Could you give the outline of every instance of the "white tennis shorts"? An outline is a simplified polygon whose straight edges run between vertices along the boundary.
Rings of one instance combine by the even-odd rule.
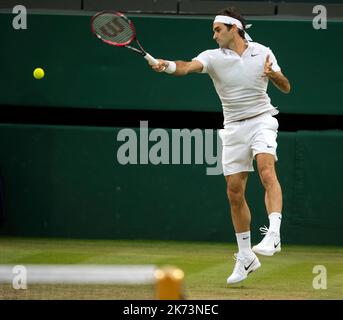
[[[223,148],[222,151],[222,158],[223,172],[224,176],[230,175],[241,172],[254,171],[253,164],[253,160],[258,153],[268,153],[274,155],[276,162],[277,160],[277,153],[276,155],[277,144],[276,139],[279,125],[277,119],[275,118],[268,112],[249,119],[229,123],[224,129],[219,130],[219,135],[221,139]]]

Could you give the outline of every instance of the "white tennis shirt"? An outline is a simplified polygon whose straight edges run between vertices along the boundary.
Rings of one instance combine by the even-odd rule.
[[[224,126],[231,122],[251,117],[269,111],[274,115],[278,113],[277,109],[273,106],[267,93],[268,77],[262,77],[267,54],[271,55],[269,61],[273,63],[271,68],[275,71],[281,71],[281,70],[274,55],[270,49],[256,42],[249,42],[247,48],[240,57],[234,50],[220,48],[211,50],[206,50],[193,59],[199,61],[203,66],[202,73],[208,73],[213,82],[222,104],[224,116]]]

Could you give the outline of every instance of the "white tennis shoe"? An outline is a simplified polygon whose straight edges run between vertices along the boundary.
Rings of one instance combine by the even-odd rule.
[[[280,236],[278,233],[267,230],[269,229],[265,226],[260,228],[261,233],[265,236],[264,237],[260,243],[254,246],[253,245],[252,251],[258,254],[264,255],[267,256],[271,256],[275,254],[276,253],[281,251],[281,243]]]
[[[227,284],[235,284],[244,280],[247,278],[248,274],[258,269],[261,265],[256,255],[252,252],[250,256],[246,256],[239,254],[234,254],[234,258],[236,261],[233,272],[227,279]]]

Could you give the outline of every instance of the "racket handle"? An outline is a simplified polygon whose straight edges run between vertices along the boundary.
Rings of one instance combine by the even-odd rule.
[[[158,61],[149,54],[147,52],[146,55],[144,57],[147,61],[154,65],[157,65],[158,63]]]

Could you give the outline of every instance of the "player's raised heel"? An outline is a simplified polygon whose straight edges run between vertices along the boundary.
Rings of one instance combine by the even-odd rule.
[[[272,256],[276,253],[280,252],[281,250],[281,244],[280,235],[275,232],[271,232],[265,227],[261,227],[260,229],[263,235],[264,234],[265,235],[261,242],[257,245],[253,246],[252,251],[258,254],[268,256]]]
[[[238,283],[246,279],[248,275],[252,272],[257,270],[261,265],[256,255],[252,252],[251,251],[251,255],[247,256],[244,256],[240,254],[235,254],[234,257],[235,261],[236,259],[236,263],[234,267],[233,273],[228,277],[227,282],[229,285]]]

